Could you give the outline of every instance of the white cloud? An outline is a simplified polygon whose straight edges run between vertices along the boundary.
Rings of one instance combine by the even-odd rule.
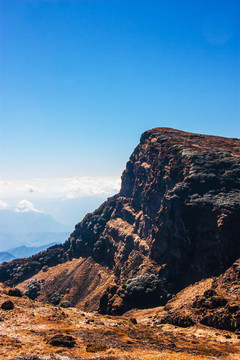
[[[113,177],[107,176],[109,177],[84,177],[62,178],[52,178],[50,179],[42,178],[27,180],[18,180],[0,181],[0,197],[7,199],[15,198],[44,199],[70,199],[88,196],[99,197],[108,197],[118,192],[120,188],[120,177],[113,176]]]
[[[7,202],[0,200],[0,209],[5,209],[9,207],[9,204]]]
[[[118,178],[106,178],[80,177],[65,179],[66,181],[59,186],[63,186],[65,196],[64,197],[68,199],[70,198],[74,198],[86,196],[108,196],[119,191],[120,186]]]
[[[19,202],[17,208],[14,210],[17,212],[31,212],[42,213],[44,212],[40,210],[35,208],[34,204],[29,201],[25,199],[20,201]]]

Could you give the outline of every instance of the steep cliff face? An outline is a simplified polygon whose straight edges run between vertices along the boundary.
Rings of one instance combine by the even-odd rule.
[[[146,307],[164,304],[172,295],[184,287],[203,278],[218,275],[224,271],[240,256],[240,222],[240,140],[193,134],[165,128],[156,128],[143,133],[139,144],[131,156],[123,175],[120,193],[109,199],[92,214],[87,214],[81,223],[77,224],[69,239],[61,246],[56,246],[28,259],[14,261],[0,265],[0,280],[10,285],[21,282],[37,273],[44,266],[53,266],[80,257],[86,258],[91,257],[95,263],[108,268],[115,280],[102,291],[99,309],[102,313],[121,313],[133,307]]]

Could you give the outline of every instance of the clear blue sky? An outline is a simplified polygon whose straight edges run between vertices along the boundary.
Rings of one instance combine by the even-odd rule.
[[[0,179],[89,175],[99,176],[120,175],[142,132],[153,127],[164,126],[188,131],[240,138],[240,0],[226,0],[71,0],[0,0],[0,7],[0,57],[0,96],[1,100],[0,117]]]

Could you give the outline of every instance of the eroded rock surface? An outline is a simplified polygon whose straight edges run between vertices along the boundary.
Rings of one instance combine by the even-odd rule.
[[[120,193],[107,200],[94,212],[86,215],[63,245],[57,245],[27,259],[17,260],[0,265],[0,280],[9,285],[15,285],[35,275],[45,266],[49,270],[42,275],[51,278],[51,268],[76,258],[92,259],[93,263],[103,266],[113,278],[111,284],[98,282],[94,276],[94,286],[100,288],[101,296],[96,302],[92,300],[92,307],[103,313],[120,314],[134,307],[144,308],[164,304],[178,291],[190,284],[210,276],[217,276],[225,271],[240,255],[240,200],[240,140],[188,133],[166,128],[157,128],[145,132],[127,164],[126,169],[123,173]],[[66,277],[62,272],[61,285],[67,288],[71,285],[67,280],[70,272],[66,271]],[[48,296],[52,296],[50,282],[46,281],[41,291],[48,288]],[[86,283],[91,286],[91,278],[86,274]],[[76,286],[75,294],[82,292]],[[62,300],[71,300],[67,296]]]
[[[159,315],[160,323],[167,323],[183,327],[201,324],[227,331],[234,331],[240,334],[240,260],[238,260],[223,274],[215,278],[204,280],[183,290],[168,302],[164,308],[165,311]]]

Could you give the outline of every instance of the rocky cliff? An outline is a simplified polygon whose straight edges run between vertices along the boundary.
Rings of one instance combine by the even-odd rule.
[[[173,297],[165,306],[162,312],[162,308],[157,316],[159,323],[168,323],[183,327],[188,327],[194,325],[205,325],[223,330],[234,331],[239,335],[240,331],[240,258],[224,273],[218,277],[208,278],[186,288]]]
[[[99,282],[101,288],[99,300],[91,305],[103,313],[119,314],[133,307],[147,307],[165,304],[171,296],[186,286],[207,277],[221,275],[240,255],[240,140],[212,136],[193,134],[166,128],[156,128],[146,132],[141,136],[140,143],[133,152],[123,173],[120,193],[104,202],[95,212],[86,215],[63,245],[55,246],[28,259],[16,260],[0,265],[0,281],[10,285],[20,283],[40,272],[43,277],[46,269],[49,277],[52,267],[69,263],[73,258],[91,259],[91,268],[96,266],[104,268],[112,279],[109,285],[109,281]],[[69,287],[69,271],[61,272],[61,297],[75,301],[80,289],[70,298],[66,291]],[[50,280],[42,285],[42,295],[48,288],[48,298],[51,294]],[[91,284],[90,270],[80,273]],[[99,287],[96,280],[95,288]]]

